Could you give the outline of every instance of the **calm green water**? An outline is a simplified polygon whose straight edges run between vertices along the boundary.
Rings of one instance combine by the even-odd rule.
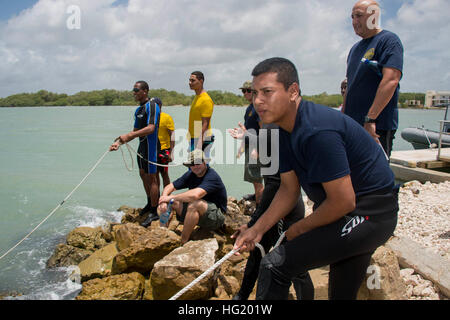
[[[0,256],[19,241],[57,206],[81,180],[107,149],[114,139],[132,128],[134,107],[65,107],[61,108],[0,108],[0,217]],[[68,232],[77,226],[98,226],[107,221],[120,221],[121,214],[115,210],[122,205],[141,207],[147,202],[136,166],[132,172],[126,171],[120,151],[109,154],[89,178],[61,208],[27,240],[14,251],[0,261],[0,292],[18,291],[25,294],[24,299],[70,299],[76,295],[81,286],[66,280],[70,270],[65,268],[52,271],[45,270],[45,264],[57,244],[63,241]],[[226,129],[235,127],[238,121],[242,121],[245,109],[216,106],[214,112],[212,126],[217,129],[216,136],[225,143],[224,149],[212,152],[218,156],[222,155],[225,162],[234,164],[213,164],[214,168],[218,171],[227,187],[228,195],[239,197],[252,191],[252,185],[243,181],[243,166],[241,162],[236,162],[233,153],[238,144],[226,134]],[[443,110],[400,110],[400,126],[394,145],[394,150],[407,150],[413,148],[400,138],[400,132],[404,127],[425,125],[429,129],[438,129],[438,121],[445,115]],[[169,113],[173,118],[177,129],[186,127],[188,116],[188,107],[164,107],[163,111]],[[178,178],[186,169],[181,166],[169,169],[171,179]],[[128,165],[136,161],[125,154]],[[136,142],[131,142],[132,147],[136,147]]]

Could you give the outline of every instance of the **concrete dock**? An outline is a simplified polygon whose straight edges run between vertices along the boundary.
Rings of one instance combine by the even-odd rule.
[[[441,149],[440,157],[438,160],[438,149],[409,150],[405,151],[395,151],[391,152],[390,165],[393,171],[397,180],[406,181],[417,180],[423,183],[427,181],[434,183],[439,183],[450,180],[450,173],[434,170],[435,169],[450,168],[450,147]]]

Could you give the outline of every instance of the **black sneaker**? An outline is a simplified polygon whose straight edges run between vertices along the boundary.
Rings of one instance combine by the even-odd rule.
[[[143,207],[139,213],[139,216],[143,217],[141,216],[143,216],[150,211],[151,207],[151,205],[149,202],[144,208]]]
[[[159,220],[159,218],[158,214],[154,213],[150,213],[149,215],[140,225],[146,228],[154,221]]]

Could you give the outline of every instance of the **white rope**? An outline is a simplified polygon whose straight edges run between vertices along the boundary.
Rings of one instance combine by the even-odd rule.
[[[129,167],[125,159],[125,156],[122,148],[119,145],[119,148],[121,152],[123,161],[126,168],[129,172],[133,171],[134,167],[134,163],[131,152],[130,148],[127,143],[126,145],[130,156],[131,162],[131,170]]]
[[[275,249],[275,248],[279,246],[284,239],[285,237],[285,233],[287,232],[283,232],[273,248]]]
[[[285,232],[283,232],[280,236],[278,240],[272,249],[272,250],[279,246],[284,239],[285,237]],[[255,246],[260,250],[262,258],[263,257],[266,255],[266,254],[264,249],[262,245],[258,243],[256,243]]]
[[[431,142],[425,129],[423,125],[422,128],[422,129],[424,133],[429,145],[429,149],[432,149],[436,147],[436,145],[431,143]]]
[[[226,255],[212,266],[209,268],[198,277],[185,287],[176,294],[172,296],[169,300],[176,300],[186,292],[188,291],[202,280],[213,271],[216,269],[227,260],[237,252],[241,249],[239,247],[238,249],[234,249],[232,250]],[[285,232],[283,232],[273,248],[274,249],[279,246],[285,237]],[[263,258],[265,255],[265,251],[263,247],[258,243],[254,245],[259,248]]]
[[[176,294],[172,296],[169,300],[176,300],[182,295],[193,287],[218,267],[227,260],[233,255],[241,249],[239,247],[238,249],[234,249],[232,250],[226,255],[212,266],[197,278]]]
[[[131,155],[132,152],[142,159],[143,160],[150,164],[161,167],[168,167],[166,168],[173,167],[177,167],[183,165],[181,164],[177,164],[169,165],[171,164],[165,165],[153,162],[145,158],[134,149],[127,143],[122,143],[125,144],[127,148],[130,155],[130,158],[132,158]],[[127,164],[126,163],[124,156],[124,154],[121,148],[121,145],[119,145],[120,150],[121,149],[123,160],[128,171],[131,171],[132,171],[134,167],[134,163],[132,160],[132,169],[130,170]],[[116,139],[116,140],[117,141],[119,138]]]
[[[0,261],[3,258],[17,247],[24,241],[34,232],[47,220],[69,199],[72,195],[84,182],[88,177],[94,171],[104,158],[109,152],[109,150],[107,150],[92,168],[88,173],[81,181],[66,197],[50,214],[46,217],[30,232],[21,240],[0,257]]]

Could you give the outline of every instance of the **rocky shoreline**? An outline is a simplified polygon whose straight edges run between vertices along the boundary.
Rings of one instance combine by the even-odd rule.
[[[80,227],[73,230],[67,235],[65,243],[59,244],[46,264],[50,268],[77,265],[76,271],[72,275],[72,281],[82,282],[82,289],[76,300],[166,300],[183,288],[210,267],[219,259],[232,250],[234,240],[230,237],[240,225],[247,223],[255,209],[254,202],[229,198],[225,226],[220,231],[210,232],[197,228],[192,235],[191,240],[181,247],[180,236],[183,227],[173,218],[168,228],[160,228],[158,220],[146,229],[138,225],[145,217],[139,217],[140,210],[124,206],[118,209],[124,213],[121,223],[113,223],[99,228]],[[449,260],[450,230],[449,208],[450,200],[450,182],[438,184],[427,183],[423,185],[416,181],[405,184],[398,195],[400,208],[398,224],[393,238],[400,237],[408,239]],[[423,278],[413,268],[400,268],[396,254],[386,246],[382,246],[373,255],[371,264],[376,272],[367,276],[358,294],[358,299],[399,300],[448,299],[440,291],[436,283]],[[230,300],[240,287],[248,253],[237,256],[233,256],[200,283],[184,294],[180,299],[221,300]],[[310,271],[316,291],[315,299],[327,299],[328,283],[328,268],[324,267]],[[312,203],[305,198],[306,215],[312,213]],[[290,298],[295,300],[295,291],[291,288]],[[254,292],[249,298],[254,298]]]

